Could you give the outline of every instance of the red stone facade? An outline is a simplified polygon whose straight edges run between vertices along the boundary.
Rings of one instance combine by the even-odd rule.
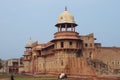
[[[58,18],[58,22],[55,26],[59,29],[58,30],[54,35],[54,39],[44,44],[41,43],[41,44],[36,41],[37,42],[32,42],[30,39],[26,45],[26,50],[24,53],[24,71],[27,73],[33,73],[40,74],[44,73],[49,74],[58,74],[62,72],[63,72],[70,75],[92,75],[111,74],[119,74],[120,72],[120,48],[116,47],[102,47],[100,43],[96,43],[93,41],[97,39],[95,38],[93,33],[83,36],[84,35],[79,35],[79,33],[75,31],[75,29],[77,26],[77,25],[74,21],[74,17],[67,11],[65,10]]]

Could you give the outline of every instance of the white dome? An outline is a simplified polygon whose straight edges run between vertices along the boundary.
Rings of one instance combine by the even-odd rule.
[[[28,40],[25,47],[32,47],[33,40],[32,42],[31,38],[30,40]]]
[[[74,18],[74,16],[66,10],[64,12],[59,15],[58,20],[58,24],[61,23],[75,23]]]

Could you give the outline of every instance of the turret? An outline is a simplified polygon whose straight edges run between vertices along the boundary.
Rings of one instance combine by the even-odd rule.
[[[75,30],[75,28],[77,25],[74,20],[74,16],[66,10],[68,9],[66,7],[64,11],[64,12],[59,15],[58,17],[58,21],[56,25],[55,25],[58,29],[58,30],[54,35],[54,37],[56,40],[61,39],[79,39],[79,32],[78,34]]]
[[[60,14],[58,18],[58,23],[54,26],[58,27],[58,32],[65,31],[75,31],[75,28],[77,25],[74,20],[74,16],[70,13],[68,12],[66,6],[64,12]],[[64,30],[63,31],[63,29],[64,29]]]
[[[27,51],[28,50],[31,50],[33,41],[32,42],[31,37],[27,42],[25,47]]]
[[[32,43],[33,43],[31,39],[31,37],[27,42],[25,47],[26,49],[26,51],[24,51],[24,60],[30,60],[31,59],[32,49]]]

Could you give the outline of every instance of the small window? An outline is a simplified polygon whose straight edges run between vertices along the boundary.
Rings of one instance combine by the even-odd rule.
[[[72,45],[72,42],[69,42],[70,45]]]
[[[23,63],[24,62],[20,62],[21,66]]]
[[[113,64],[115,64],[114,60],[112,63]]]
[[[85,47],[88,47],[88,45],[89,44],[85,43]]]
[[[120,64],[119,62],[118,60],[118,64]]]
[[[65,47],[64,46],[64,42],[61,42],[61,48]]]
[[[72,42],[69,42],[70,48],[72,47]]]
[[[61,60],[61,66],[63,66],[63,60]]]
[[[89,58],[92,58],[92,52],[89,53]]]

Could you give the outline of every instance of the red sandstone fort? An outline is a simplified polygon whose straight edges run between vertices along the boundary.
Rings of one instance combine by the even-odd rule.
[[[24,53],[24,69],[25,73],[30,73],[35,74],[33,73],[40,74],[44,74],[42,73],[49,74],[57,74],[63,72],[69,75],[73,75],[77,76],[82,75],[92,76],[99,75],[115,75],[120,74],[120,48],[118,47],[105,47],[101,46],[101,43],[95,43],[96,38],[94,38],[94,34],[93,33],[86,35],[79,35],[79,33],[75,30],[78,25],[76,24],[74,20],[74,16],[65,9],[65,11],[59,15],[58,20],[59,21],[55,24],[55,28],[59,29],[54,33],[54,39],[49,41],[49,42],[42,44],[43,43],[38,43],[38,41],[33,42],[31,39],[28,41],[25,47],[26,49]]]

